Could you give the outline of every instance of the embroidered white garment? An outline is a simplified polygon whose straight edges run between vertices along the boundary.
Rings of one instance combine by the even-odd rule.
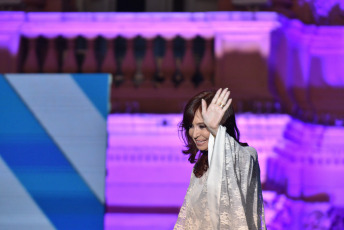
[[[208,155],[209,167],[202,177],[198,178],[192,173],[189,186],[174,229],[175,230],[266,230],[265,222],[263,201],[260,178],[260,172],[257,154],[254,148],[246,146],[242,146],[232,137],[226,133],[226,127],[220,126],[217,133],[216,138],[210,135],[208,145]]]

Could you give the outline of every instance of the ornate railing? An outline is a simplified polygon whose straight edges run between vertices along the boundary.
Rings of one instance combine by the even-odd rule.
[[[201,90],[222,87],[230,87],[237,111],[269,112],[286,112],[309,122],[343,125],[344,121],[344,113],[342,107],[337,104],[336,100],[343,97],[343,70],[341,63],[344,47],[342,42],[344,31],[342,27],[334,27],[306,25],[297,20],[290,20],[273,13],[233,12],[189,13],[42,13],[1,12],[0,17],[1,22],[0,53],[1,59],[0,68],[1,72],[50,73],[75,73],[110,72],[113,76],[113,88],[111,98],[112,112],[140,112],[173,113],[180,112],[188,98]]]
[[[1,67],[2,72],[49,73],[61,72],[66,73],[80,72],[84,73],[101,72],[108,72],[113,75],[112,112],[179,112],[188,98],[203,89],[230,86],[240,110],[245,111],[257,107],[271,108],[274,100],[268,89],[266,61],[270,51],[269,38],[271,31],[279,26],[278,15],[273,13],[233,12],[185,13],[28,13],[1,13],[2,24],[8,29],[5,33],[7,37],[3,39],[5,46],[3,58],[12,62]],[[242,80],[253,83],[242,87]],[[253,69],[249,67],[253,61],[257,65]],[[259,85],[259,89],[254,86],[255,82]],[[164,99],[169,101],[168,107]],[[255,95],[251,95],[252,89]]]

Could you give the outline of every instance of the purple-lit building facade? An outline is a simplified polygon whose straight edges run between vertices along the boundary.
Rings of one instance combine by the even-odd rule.
[[[110,72],[113,77],[111,97],[112,114],[108,118],[108,140],[106,190],[105,195],[107,210],[105,225],[110,229],[131,229],[126,220],[133,218],[143,223],[131,226],[146,226],[139,229],[171,229],[186,190],[191,168],[181,154],[182,144],[178,138],[177,129],[181,109],[188,98],[203,89],[230,86],[239,115],[238,120],[243,139],[258,150],[261,167],[267,218],[269,229],[344,229],[344,181],[341,177],[344,173],[344,108],[341,101],[344,96],[344,26],[316,26],[270,12],[152,13],[42,13],[0,12],[0,53],[2,73],[56,73],[81,73]],[[327,14],[333,5],[344,6],[340,1],[314,1],[319,17]],[[100,59],[96,51],[99,44],[99,35],[105,42],[107,50]],[[204,51],[200,56],[193,50],[199,38]],[[137,36],[145,41],[142,54],[137,50]],[[120,45],[119,37],[125,41],[126,49],[122,54],[116,50]],[[39,53],[40,37],[45,39],[45,54]],[[157,38],[162,40],[163,52],[157,51]],[[57,40],[62,37],[65,43],[62,53]],[[178,55],[178,39],[182,40],[182,54]],[[79,36],[83,38],[84,47],[80,48]],[[194,76],[198,73],[202,75],[198,82]],[[119,114],[135,112],[142,115]],[[84,55],[81,59],[76,58],[78,54]],[[183,79],[179,81],[177,72]]]

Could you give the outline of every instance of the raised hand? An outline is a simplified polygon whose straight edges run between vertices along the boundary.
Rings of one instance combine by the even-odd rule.
[[[217,131],[221,121],[225,113],[229,107],[232,101],[231,97],[229,100],[230,91],[226,88],[223,90],[220,88],[216,93],[210,104],[207,106],[206,102],[203,98],[202,101],[202,116],[204,123],[212,134],[214,136],[216,136]]]

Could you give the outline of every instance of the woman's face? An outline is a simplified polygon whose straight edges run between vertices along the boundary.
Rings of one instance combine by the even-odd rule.
[[[194,117],[192,124],[189,130],[189,134],[195,143],[198,149],[202,151],[203,150],[207,150],[208,148],[208,142],[210,133],[204,123],[200,110],[197,110]]]

